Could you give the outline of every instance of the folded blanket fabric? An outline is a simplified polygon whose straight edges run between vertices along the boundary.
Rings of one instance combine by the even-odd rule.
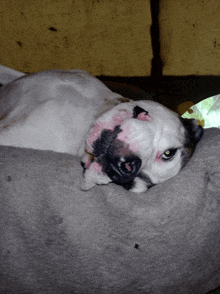
[[[177,176],[161,184],[155,186],[145,193],[137,194],[125,191],[122,187],[112,184],[104,186],[97,186],[86,192],[79,190],[82,177],[82,170],[79,159],[68,154],[0,146],[0,155],[0,293],[143,293],[168,293],[201,294],[220,286],[220,130],[212,128],[206,130],[191,160]]]

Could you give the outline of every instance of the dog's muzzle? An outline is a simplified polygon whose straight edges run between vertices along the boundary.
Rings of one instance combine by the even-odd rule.
[[[142,146],[146,139],[144,139],[146,131],[146,123],[145,116],[148,121],[149,119],[148,115],[144,113],[144,119],[140,120],[135,118],[131,118],[124,121],[119,125],[114,126],[114,129],[103,129],[101,122],[99,128],[95,126],[90,135],[89,141],[87,139],[86,151],[86,155],[83,159],[84,165],[84,180],[83,188],[88,190],[96,184],[105,184],[111,182],[125,186],[130,185],[137,176],[141,169],[143,163],[142,160]]]
[[[107,155],[106,159],[106,163],[103,168],[104,171],[113,182],[117,184],[124,184],[133,181],[134,179],[137,175],[140,170],[142,162],[140,158],[134,155],[118,157],[118,156],[111,157]]]

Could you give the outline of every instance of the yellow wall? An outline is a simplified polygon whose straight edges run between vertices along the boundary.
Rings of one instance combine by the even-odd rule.
[[[163,74],[166,75],[220,75],[220,0],[160,0],[160,14],[159,18],[160,28],[160,40],[162,60],[164,64],[163,69]]]
[[[143,76],[150,75],[152,54],[150,32],[151,19],[150,8],[150,0],[59,0],[43,0],[39,1],[35,0],[2,0],[0,6],[1,23],[0,40],[0,63],[7,66],[23,72],[34,72],[47,69],[58,68],[62,69],[81,68],[86,70],[95,75]]]
[[[0,64],[25,72],[34,72],[54,68],[68,69],[75,68],[82,68],[94,75],[131,76],[149,76],[151,71],[152,50],[151,46],[150,27],[151,23],[150,0],[40,0],[1,0],[0,9],[1,22],[0,33]],[[160,12],[159,17],[161,56],[164,64],[163,69],[163,75],[204,75],[209,74],[220,75],[220,0],[160,0]]]

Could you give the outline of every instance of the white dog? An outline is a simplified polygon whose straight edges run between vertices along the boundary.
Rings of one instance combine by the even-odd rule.
[[[0,144],[12,146],[64,152],[79,156],[83,156],[82,160],[84,168],[84,181],[82,188],[87,190],[98,184],[106,184],[110,182],[115,182],[134,192],[142,192],[153,185],[166,180],[176,175],[190,158],[203,132],[202,128],[193,120],[184,119],[156,102],[148,101],[131,101],[110,90],[100,81],[83,70],[64,71],[60,70],[50,70],[28,75],[0,66],[0,81],[4,86],[0,88]]]

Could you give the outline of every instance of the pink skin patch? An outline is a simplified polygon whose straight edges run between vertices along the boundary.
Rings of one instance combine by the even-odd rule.
[[[140,150],[140,147],[134,142],[130,142],[130,140],[129,136],[130,136],[132,132],[131,131],[131,126],[129,125],[124,125],[122,128],[122,132],[121,132],[117,135],[117,139],[125,143],[127,143],[127,149],[132,150],[130,151],[136,152]]]
[[[92,132],[91,130],[90,136],[87,141],[86,148],[87,152],[92,153],[93,150],[91,146],[92,146],[93,142],[95,142],[98,138],[99,137],[102,130],[107,128],[111,130],[111,127],[109,123],[105,122],[97,122],[92,129]]]
[[[161,155],[160,151],[158,151],[154,160],[156,162],[161,163],[162,161]]]
[[[90,167],[91,170],[97,172],[98,173],[102,173],[102,168],[100,164],[96,162],[93,162]]]
[[[132,150],[130,151],[136,152],[140,150],[140,147],[134,142],[135,143],[130,143],[129,146],[129,150]]]
[[[122,124],[126,119],[132,118],[133,114],[132,112],[127,110],[128,109],[119,109],[118,113],[116,115],[112,116],[111,120],[108,122],[105,121],[103,122],[100,121],[95,123],[90,134],[90,137],[88,138],[86,148],[87,152],[92,153],[92,144],[98,139],[100,135],[102,130],[105,129],[110,130],[114,130],[115,126],[118,125]]]
[[[133,114],[133,113],[125,109],[121,109],[118,114],[113,116],[112,118],[113,126],[112,131],[116,125],[119,125],[123,123],[124,121],[124,120],[132,118]]]
[[[129,135],[131,135],[131,127],[129,125],[125,125],[124,127],[123,125],[122,132],[120,132],[117,136],[118,139],[126,143],[126,141],[127,143],[129,139]]]
[[[93,157],[91,154],[85,153],[84,157],[85,165],[84,167],[87,169],[90,165],[92,163]]]
[[[137,117],[137,119],[143,121],[147,121],[151,120],[151,119],[150,115],[149,115],[144,112],[140,113]]]

